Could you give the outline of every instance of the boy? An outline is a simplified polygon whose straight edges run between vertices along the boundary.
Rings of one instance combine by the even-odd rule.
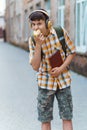
[[[58,38],[56,32],[52,26],[50,28],[49,26],[49,22],[50,22],[48,14],[45,10],[41,9],[40,9],[32,12],[29,16],[29,18],[31,25],[32,30],[35,31],[39,30],[40,33],[36,36],[35,36],[33,41],[32,37],[29,38],[29,42],[30,56],[29,54],[30,59],[30,63],[35,71],[39,72],[38,73],[37,77],[38,81],[38,102],[37,106],[38,110],[38,120],[42,122],[41,129],[44,130],[51,130],[51,121],[53,118],[53,106],[54,98],[55,96],[58,102],[59,112],[59,113],[61,120],[62,118],[63,126],[63,130],[73,130],[72,123],[73,108],[71,92],[71,80],[70,76],[69,71],[67,68],[70,63],[75,55],[75,47],[74,45],[67,34],[67,32],[63,29],[65,41],[66,41],[66,53],[67,57],[66,57]],[[52,54],[56,52],[56,50],[59,50],[63,61],[63,63],[61,66],[52,68],[49,61],[49,57],[53,55]]]

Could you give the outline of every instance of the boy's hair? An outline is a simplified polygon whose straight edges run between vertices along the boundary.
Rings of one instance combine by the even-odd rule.
[[[42,9],[38,9],[40,10],[36,10],[30,13],[32,14],[29,15],[29,19],[30,21],[41,20],[41,19],[47,21],[45,20],[49,19],[49,17],[46,10]]]

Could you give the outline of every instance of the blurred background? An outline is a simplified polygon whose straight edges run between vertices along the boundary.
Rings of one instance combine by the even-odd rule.
[[[87,130],[87,99],[86,101],[87,95],[87,0],[0,0],[0,130],[40,130],[40,125],[37,119],[37,109],[36,104],[37,90],[35,77],[36,73],[32,70],[28,60],[29,56],[29,52],[28,41],[29,37],[31,34],[31,29],[29,23],[28,17],[31,12],[36,9],[42,8],[46,9],[52,21],[54,28],[60,25],[66,29],[76,47],[76,55],[72,62],[70,66],[70,70],[72,78],[72,89],[74,105],[74,117],[73,121],[75,130]],[[61,123],[59,119],[57,106],[55,103],[54,116],[54,121],[52,122],[52,126],[53,130],[62,129]]]

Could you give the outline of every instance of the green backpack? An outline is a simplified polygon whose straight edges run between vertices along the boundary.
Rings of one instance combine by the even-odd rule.
[[[55,30],[57,34],[59,40],[62,46],[62,48],[65,54],[65,58],[66,56],[66,44],[64,36],[64,34],[63,30],[61,26],[57,26],[59,27],[54,27]],[[33,36],[31,36],[33,43],[36,44]],[[43,55],[43,54],[44,53],[40,54]]]

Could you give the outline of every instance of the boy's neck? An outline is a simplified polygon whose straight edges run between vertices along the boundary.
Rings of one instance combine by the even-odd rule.
[[[47,29],[46,33],[44,35],[45,37],[49,35],[50,31],[50,30]]]

